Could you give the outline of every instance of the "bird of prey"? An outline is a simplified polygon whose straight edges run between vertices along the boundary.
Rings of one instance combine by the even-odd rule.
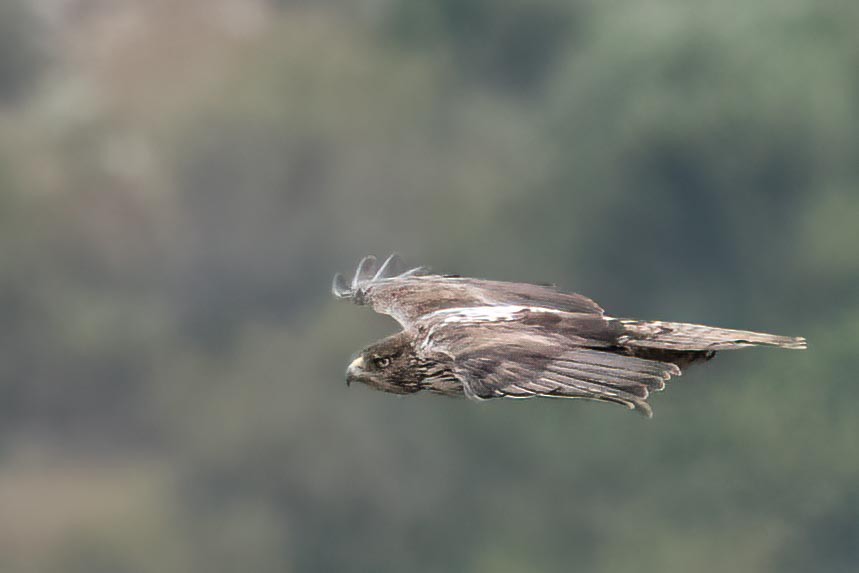
[[[594,301],[582,295],[564,293],[551,286],[486,280],[433,274],[423,267],[404,270],[396,253],[379,266],[374,256],[364,257],[350,283],[339,273],[334,278],[332,289],[335,297],[370,306],[377,312],[394,317],[403,330],[366,347],[348,367],[346,383],[360,382],[376,389],[395,394],[410,394],[422,391],[474,399],[550,397],[587,399],[620,404],[650,417],[653,413],[647,401],[651,392],[664,389],[666,381],[694,363],[710,360],[716,352],[754,346],[806,349],[806,339],[682,323],[612,318]]]

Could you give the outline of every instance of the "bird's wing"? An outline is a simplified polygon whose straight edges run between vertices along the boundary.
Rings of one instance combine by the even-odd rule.
[[[523,322],[521,309],[506,315],[496,306],[438,313],[423,325],[424,335],[417,349],[425,356],[448,363],[453,372],[461,381],[467,396],[477,399],[501,397],[526,398],[538,396],[551,397],[581,398],[618,403],[650,416],[652,411],[646,401],[651,391],[662,390],[670,377],[680,375],[680,369],[673,363],[644,359],[612,352],[605,342],[595,339],[590,347],[576,345],[568,335],[548,329],[543,325],[530,325]]]
[[[339,274],[335,276],[332,291],[336,297],[372,306],[375,311],[392,316],[407,329],[411,329],[416,321],[424,316],[439,310],[462,307],[522,305],[596,315],[603,315],[603,309],[591,299],[578,294],[563,293],[550,286],[495,281],[431,274],[423,267],[407,270],[403,268],[398,256],[394,253],[379,267],[374,256],[365,257],[360,263],[351,283]]]

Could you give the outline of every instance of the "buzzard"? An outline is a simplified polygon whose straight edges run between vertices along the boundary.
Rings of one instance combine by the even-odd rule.
[[[395,394],[410,394],[422,391],[474,399],[550,397],[587,399],[620,404],[650,417],[653,413],[647,401],[651,392],[664,389],[666,381],[694,363],[710,360],[719,351],[755,346],[806,349],[806,339],[681,323],[612,318],[594,301],[582,295],[564,293],[551,286],[496,281],[432,274],[423,267],[404,270],[396,253],[379,265],[373,255],[362,259],[351,283],[338,273],[333,280],[332,294],[394,317],[404,329],[365,348],[348,367],[345,383],[360,382],[376,389]]]

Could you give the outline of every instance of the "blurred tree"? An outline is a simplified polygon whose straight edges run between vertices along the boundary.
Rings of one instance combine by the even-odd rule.
[[[229,3],[163,1],[151,12],[135,3],[90,3],[102,36],[67,61],[50,99],[38,92],[38,27],[18,0],[0,4],[0,62],[31,62],[0,83],[24,105],[0,108],[0,541],[0,569],[4,571],[292,571],[570,571],[855,570],[859,455],[855,348],[859,342],[859,258],[855,255],[859,214],[859,36],[856,4],[834,0],[788,2],[522,2],[286,1],[239,47],[213,34],[203,44],[192,34],[198,15]],[[343,368],[357,347],[397,327],[382,317],[328,300],[329,279],[367,253],[392,250],[444,272],[550,282],[594,296],[614,313],[776,330],[810,337],[808,353],[727,356],[671,386],[649,423],[618,409],[567,402],[472,403],[420,397],[398,400],[342,385]],[[119,37],[137,46],[113,63],[125,89],[111,89],[101,70]]]
[[[453,65],[467,81],[475,80],[514,94],[529,94],[539,90],[543,82],[551,73],[559,55],[578,38],[577,22],[583,7],[581,2],[563,3],[546,0],[496,3],[489,0],[445,0],[437,2],[413,2],[406,0],[397,0],[393,4],[389,23],[393,36],[403,44],[446,52]]]
[[[4,0],[0,5],[0,102],[12,102],[23,96],[33,85],[39,73],[44,67],[47,53],[45,49],[44,40],[39,23],[32,10],[32,4],[24,0]]]

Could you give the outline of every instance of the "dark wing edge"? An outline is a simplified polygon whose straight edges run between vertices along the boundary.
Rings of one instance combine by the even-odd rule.
[[[667,379],[681,375],[680,368],[674,364],[584,348],[570,349],[552,357],[529,349],[517,352],[515,348],[500,346],[494,349],[485,347],[471,356],[454,356],[454,371],[462,381],[467,397],[479,400],[502,397],[511,398],[549,397],[556,398],[579,398],[619,404],[652,418],[652,410],[647,400],[651,392],[664,390]]]

